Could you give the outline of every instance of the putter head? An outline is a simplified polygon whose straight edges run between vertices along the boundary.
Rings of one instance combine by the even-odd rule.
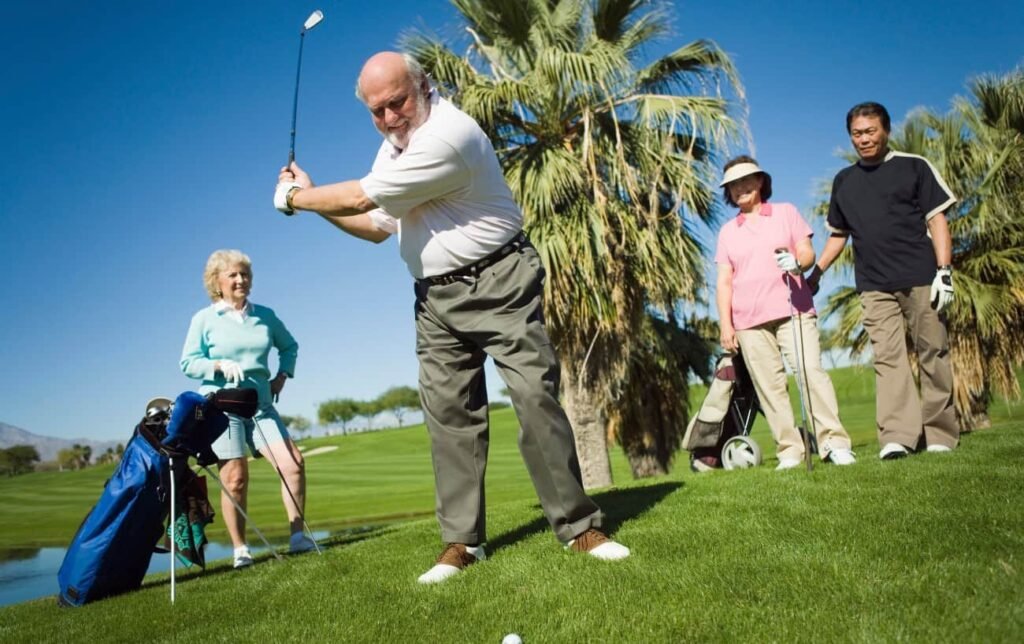
[[[311,13],[304,23],[303,28],[303,32],[311,30],[323,20],[324,16],[323,12],[318,9]]]

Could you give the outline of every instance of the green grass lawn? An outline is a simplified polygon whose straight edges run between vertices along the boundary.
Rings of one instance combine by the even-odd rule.
[[[634,483],[623,455],[613,449],[613,470],[620,487],[596,493],[611,532],[635,551],[625,562],[607,563],[564,552],[548,530],[515,445],[516,423],[510,409],[494,413],[488,481],[489,559],[437,588],[414,583],[441,549],[433,510],[433,481],[424,427],[301,441],[308,448],[337,444],[338,450],[309,458],[309,520],[315,530],[377,523],[373,530],[344,532],[327,540],[325,554],[261,560],[252,569],[232,571],[225,560],[179,578],[178,603],[169,606],[167,575],[150,576],[143,590],[76,609],[58,609],[52,597],[0,609],[0,641],[162,641],[281,640],[499,642],[506,633],[518,632],[526,642],[834,641],[1021,641],[1024,637],[1024,511],[1020,506],[1024,467],[1024,423],[1019,405],[993,405],[994,428],[965,436],[960,450],[882,463],[876,458],[872,372],[868,368],[833,371],[843,417],[861,461],[854,467],[773,472],[771,459],[760,469],[695,475],[685,467],[685,453],[670,476]],[[31,474],[0,481],[0,547],[66,544],[113,469],[98,467],[76,472]],[[267,462],[253,464],[252,512],[261,528],[281,533],[285,526],[275,475]],[[752,433],[769,456],[774,452],[762,419]]]
[[[339,446],[336,450],[307,458],[308,491],[307,518],[313,530],[338,529],[347,526],[388,523],[396,520],[434,515],[434,484],[427,433],[423,425],[401,429],[303,440],[299,444],[307,451],[328,445]],[[0,515],[6,519],[0,525],[0,548],[67,545],[86,513],[98,499],[105,481],[114,473],[113,464],[72,472],[45,472],[0,479]],[[516,445],[518,426],[512,409],[502,409],[492,415],[492,434],[486,490],[490,504],[536,497]],[[288,533],[277,475],[268,461],[261,460],[250,463],[249,513],[255,523],[268,535]],[[613,455],[615,479],[622,481],[632,478],[624,458],[617,450]],[[207,531],[211,540],[228,540],[219,518]],[[211,496],[219,513],[218,487],[214,481],[207,481]]]
[[[437,587],[419,587],[414,578],[430,565],[440,546],[433,518],[405,522],[346,539],[330,539],[324,555],[307,554],[278,562],[263,558],[251,569],[233,572],[223,561],[179,579],[177,604],[169,605],[167,576],[152,576],[141,591],[75,609],[58,609],[52,597],[0,609],[0,640],[5,642],[74,641],[188,641],[499,642],[506,633],[518,632],[526,642],[832,641],[1015,642],[1024,637],[1024,513],[1020,504],[1024,467],[1024,423],[1017,421],[966,436],[961,449],[951,454],[926,454],[888,463],[866,456],[853,468],[826,467],[777,473],[768,468],[695,475],[683,470],[658,480],[632,483],[598,493],[611,533],[635,551],[629,560],[610,563],[564,552],[553,538],[533,500],[493,499],[489,509],[490,559]]]
[[[336,530],[347,526],[376,525],[397,520],[432,516],[434,507],[434,485],[429,453],[429,440],[423,425],[396,430],[302,440],[300,444],[307,450],[334,444],[338,450],[308,458],[308,521],[314,530]],[[88,510],[97,501],[105,481],[114,473],[113,464],[72,472],[34,473],[0,480],[0,547],[5,548],[67,545]],[[510,501],[532,501],[536,498],[516,445],[517,422],[511,409],[502,409],[492,414],[492,435],[487,480],[487,495],[490,506]],[[874,421],[874,383],[871,368],[851,367],[831,372],[840,403],[841,416],[861,459],[874,459],[878,449]],[[276,474],[268,462],[261,460],[251,464],[250,515],[263,532],[280,536],[288,532]],[[774,464],[774,444],[763,417],[759,417],[752,433],[765,454],[767,467]],[[1024,407],[998,402],[991,407],[995,422],[1024,418]],[[629,467],[620,449],[611,449],[614,480],[621,485],[631,480]],[[211,539],[226,541],[228,536],[217,519],[207,532]],[[680,452],[673,477],[691,476],[686,469],[686,452]],[[694,411],[704,395],[703,386],[691,390]],[[211,496],[219,510],[218,487],[210,480]],[[794,386],[793,407],[798,410]]]

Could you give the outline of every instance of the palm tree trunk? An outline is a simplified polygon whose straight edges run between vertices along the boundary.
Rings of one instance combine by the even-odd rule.
[[[627,456],[634,478],[638,479],[664,475],[668,473],[666,468],[659,459],[655,449],[643,450],[645,451],[633,450],[627,451]]]
[[[974,430],[987,429],[991,427],[991,420],[988,414],[988,409],[992,397],[988,390],[979,394],[974,394],[970,396],[970,404],[966,414],[967,418],[961,417],[961,433],[967,433]]]
[[[591,489],[611,486],[613,482],[607,444],[606,421],[600,399],[596,392],[585,386],[581,387],[577,385],[571,373],[563,367],[563,397],[565,410],[572,426],[582,475],[582,481],[585,489]]]

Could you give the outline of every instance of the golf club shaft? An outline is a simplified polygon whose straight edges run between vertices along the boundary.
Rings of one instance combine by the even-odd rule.
[[[173,456],[169,456],[170,486],[170,600],[173,605],[175,601],[176,567],[176,546],[175,537],[176,517],[175,513],[176,507],[176,485],[174,467],[174,460]]]
[[[222,491],[229,499],[234,507],[253,528],[261,540],[267,547],[276,559],[283,560],[256,525],[249,517],[245,511],[238,502],[228,490],[218,475],[205,465],[201,465],[202,469],[212,476],[216,480]]]
[[[288,164],[291,165],[295,158],[295,146],[297,113],[297,106],[299,91],[299,85],[301,70],[303,46],[304,42],[305,30],[300,33],[300,43],[297,68],[296,74],[295,89],[293,101],[293,110],[291,123],[289,159]]]
[[[275,469],[284,488],[287,492],[298,514],[304,529],[313,543],[318,554],[322,555],[322,551],[306,521],[303,509],[298,503],[284,476],[259,424],[254,420],[253,422],[255,429],[259,432],[261,440],[266,448],[266,452]]]
[[[804,431],[803,439],[808,472],[813,469],[810,436],[813,429],[813,417],[808,421],[807,405],[805,399],[805,380],[803,376],[802,325],[799,331],[799,340],[797,326],[801,323],[800,316],[793,304],[792,292],[794,279],[789,273],[785,273],[794,345],[795,361],[794,370],[796,374],[801,412],[801,418]]]

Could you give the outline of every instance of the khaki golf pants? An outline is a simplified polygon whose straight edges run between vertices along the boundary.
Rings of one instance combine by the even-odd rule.
[[[489,432],[484,360],[490,355],[508,388],[520,425],[518,444],[545,515],[558,539],[565,543],[590,527],[600,527],[602,516],[598,506],[584,493],[571,425],[558,399],[560,374],[558,362],[544,326],[541,306],[544,270],[535,249],[527,244],[482,271],[479,275],[439,285],[420,280],[416,284],[416,322],[420,393],[431,444],[436,490],[436,511],[445,543],[479,544],[486,540],[484,480],[488,454]]]
[[[851,449],[850,439],[839,419],[837,398],[829,375],[821,366],[820,347],[816,316],[802,313],[798,318],[797,335],[795,339],[791,317],[777,320],[750,329],[738,330],[736,334],[744,359],[757,393],[760,404],[777,445],[778,459],[802,459],[804,455],[803,441],[795,423],[793,410],[788,393],[788,380],[783,359],[794,369],[800,368],[795,342],[803,341],[799,348],[803,360],[804,400],[809,403],[808,421],[812,422],[821,458],[826,458],[833,449]]]
[[[913,450],[926,445],[956,446],[959,439],[959,427],[954,410],[953,393],[953,378],[946,327],[930,304],[930,286],[919,286],[895,292],[865,291],[860,294],[862,305],[862,322],[872,342],[876,380],[876,421],[880,445],[895,442]],[[909,362],[907,343],[908,329],[918,359],[920,382],[920,396]]]

